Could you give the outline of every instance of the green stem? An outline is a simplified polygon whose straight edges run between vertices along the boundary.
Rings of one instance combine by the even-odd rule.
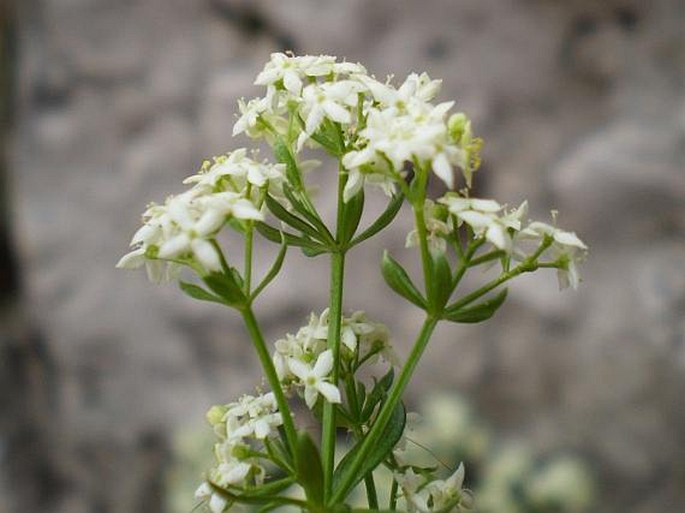
[[[389,508],[392,512],[396,509],[398,488],[399,488],[398,483],[393,477],[390,494],[389,503]]]
[[[268,382],[273,392],[280,412],[283,419],[283,424],[287,441],[291,453],[295,458],[297,437],[295,427],[289,405],[285,396],[279,379],[257,321],[251,308],[249,306],[241,310],[244,322],[252,340]]]
[[[345,498],[349,490],[349,488],[354,481],[362,463],[368,456],[384,430],[395,408],[399,402],[437,324],[438,320],[429,315],[425,321],[408,358],[390,391],[373,425],[363,441],[347,472],[341,478],[340,483],[328,502],[329,505],[334,505]]]
[[[422,199],[422,204],[419,206],[414,205],[415,221],[419,239],[419,241],[426,297],[429,298],[433,297],[432,294],[433,285],[431,277],[431,266],[432,264],[428,244],[423,203]]]
[[[252,271],[254,228],[252,221],[247,221],[247,225],[245,237],[244,271],[244,292],[247,298],[250,296]]]
[[[371,470],[364,478],[367,496],[368,505],[371,510],[378,510],[378,501],[375,483],[373,476],[373,472]]]
[[[336,251],[331,253],[331,267],[329,317],[327,346],[332,352],[334,362],[331,377],[331,383],[338,387],[340,360],[340,353],[343,291],[344,279],[345,251]],[[321,447],[324,488],[324,501],[328,498],[332,490],[332,477],[333,479],[336,433],[335,404],[324,402],[322,422],[322,432]],[[341,167],[339,174],[338,184],[336,240],[339,244],[343,231],[343,219],[344,211],[343,192],[346,180],[346,176]]]

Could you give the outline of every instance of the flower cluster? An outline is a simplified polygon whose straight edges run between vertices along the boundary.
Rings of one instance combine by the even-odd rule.
[[[190,189],[180,194],[168,197],[163,205],[151,204],[143,214],[143,225],[134,235],[130,244],[134,249],[123,257],[116,266],[120,268],[136,268],[146,265],[150,281],[159,282],[169,277],[183,264],[197,269],[200,274],[221,270],[221,254],[214,240],[221,228],[231,219],[242,221],[262,220],[264,216],[261,210],[262,195],[266,192],[277,194],[283,180],[284,166],[280,164],[273,165],[255,160],[247,156],[247,150],[241,148],[226,155],[215,158],[213,163],[205,160],[199,173],[184,180],[184,184],[193,184]]]
[[[401,472],[395,473],[394,477],[400,487],[409,512],[414,513],[427,513],[449,511],[458,506],[468,507],[468,496],[462,488],[465,472],[464,465],[460,464],[456,471],[446,479],[434,479],[420,473],[416,474],[412,468],[408,468]]]
[[[399,87],[393,86],[390,81],[382,82],[367,74],[362,65],[338,61],[332,56],[297,57],[275,52],[254,83],[268,89],[264,97],[239,102],[240,116],[234,127],[234,135],[245,132],[250,137],[296,141],[297,152],[307,143],[320,145],[340,155],[342,164],[349,173],[343,196],[346,203],[367,184],[377,186],[390,195],[404,176],[403,171],[407,164],[414,165],[417,172],[431,169],[450,188],[455,187],[454,168],[461,168],[468,186],[471,181],[471,174],[479,166],[480,139],[473,137],[470,122],[462,112],[446,117],[455,102],[431,103],[440,90],[441,81],[431,79],[426,73],[409,75]]]
[[[340,391],[329,381],[333,363],[332,352],[326,348],[329,328],[329,312],[327,308],[318,316],[312,312],[308,324],[300,328],[295,335],[289,334],[275,342],[275,351],[273,355],[274,366],[279,378],[283,384],[303,391],[305,402],[309,408],[313,408],[320,393],[328,402],[341,403]],[[370,321],[364,312],[358,311],[347,317],[342,317],[341,340],[343,348],[342,355],[348,364],[363,362],[373,362],[378,356],[395,365],[399,361],[389,343],[388,329],[382,324]]]
[[[225,488],[234,487],[242,488],[259,485],[264,481],[266,470],[260,462],[258,450],[266,438],[274,434],[274,430],[283,424],[282,416],[278,410],[274,394],[270,392],[259,396],[244,395],[236,402],[221,406],[213,406],[207,414],[207,418],[219,440],[214,451],[217,464],[209,473],[208,479],[213,485]],[[212,513],[221,513],[227,507],[227,500],[215,492],[209,482],[203,482],[196,492],[196,498],[207,502]]]
[[[360,64],[341,62],[330,56],[298,56],[275,52],[254,83],[266,88],[265,96],[237,103],[240,113],[232,132],[266,140],[273,147],[274,165],[241,148],[203,163],[199,172],[183,181],[189,189],[145,210],[142,225],[131,241],[132,250],[117,263],[120,268],[146,267],[153,282],[176,276],[184,266],[195,272],[196,283],[180,281],[180,288],[190,297],[236,309],[242,317],[272,391],[211,409],[208,418],[220,440],[215,447],[216,464],[196,493],[213,513],[220,513],[236,504],[259,505],[262,512],[289,504],[303,511],[342,511],[355,488],[364,480],[370,511],[378,511],[373,474],[382,461],[390,468],[393,483],[388,507],[395,508],[399,491],[409,511],[420,513],[446,511],[469,506],[469,494],[463,491],[464,466],[442,480],[433,469],[410,463],[405,441],[410,419],[401,398],[423,352],[439,322],[474,323],[490,319],[506,299],[505,282],[542,267],[557,268],[561,287],[579,285],[578,263],[584,259],[588,247],[574,234],[545,223],[527,221],[527,202],[512,210],[491,199],[470,198],[473,172],[479,168],[482,141],[473,134],[470,120],[462,113],[451,113],[454,102],[434,102],[442,82],[414,72],[398,85],[372,77]],[[360,312],[342,315],[346,255],[351,249],[388,227],[405,203],[412,209],[415,223],[405,245],[419,247],[422,283],[415,283],[411,273],[385,251],[380,270],[389,288],[427,314],[405,364],[401,366],[390,344],[388,329]],[[275,351],[270,355],[253,307],[258,296],[278,276],[290,247],[300,248],[307,257],[329,254],[331,265],[330,309],[311,315],[307,325],[275,342]],[[319,149],[336,159],[338,174],[334,224],[328,222],[313,200],[306,173],[317,161],[303,160],[303,148]],[[295,424],[287,394],[297,393],[322,424],[320,445]],[[270,268],[257,281],[254,263],[255,235],[281,246]],[[470,268],[499,261],[501,274],[474,289],[464,293],[459,285]],[[391,197],[385,209],[370,223],[365,208],[364,187],[377,187]],[[243,239],[242,258],[224,252],[219,241],[223,228],[234,228]],[[335,466],[336,437],[339,426],[346,426],[356,446]],[[440,198],[431,195],[429,184],[438,180],[450,190]],[[366,366],[380,360],[386,365],[383,377],[370,375]],[[305,497],[287,496],[286,488],[297,483]],[[455,193],[459,170],[466,187]],[[265,483],[267,468],[275,475]]]

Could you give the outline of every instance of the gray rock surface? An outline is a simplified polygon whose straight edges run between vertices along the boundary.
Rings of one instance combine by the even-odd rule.
[[[682,476],[685,471],[685,280],[685,14],[682,2],[495,0],[468,1],[362,0],[238,0],[178,1],[33,0],[18,3],[20,60],[16,131],[12,146],[13,220],[27,291],[28,312],[55,357],[58,380],[55,454],[69,487],[51,511],[159,511],[148,484],[164,468],[167,438],[176,430],[201,423],[207,406],[249,390],[257,383],[258,367],[238,318],[214,306],[192,303],[172,286],[154,287],[141,276],[114,270],[147,202],[181,190],[180,179],[194,172],[203,158],[248,142],[230,140],[236,98],[260,94],[251,82],[270,52],[288,47],[302,53],[330,53],[361,61],[378,76],[424,70],[444,80],[442,99],[456,98],[486,140],[479,192],[512,204],[529,197],[536,218],[558,207],[561,226],[574,228],[592,247],[580,292],[558,294],[553,274],[527,278],[514,287],[507,307],[487,326],[440,329],[420,368],[411,399],[417,403],[431,388],[460,388],[503,430],[531,438],[541,449],[571,447],[588,456],[600,475],[602,512],[674,512],[685,506]],[[383,246],[406,258],[403,242],[410,223],[406,219],[350,262],[345,303],[391,325],[400,350],[406,350],[421,318],[386,289],[376,269]],[[270,340],[298,327],[310,311],[325,307],[327,271],[323,259],[311,261],[293,251],[286,262],[290,269],[257,307]],[[329,204],[330,188],[322,187],[321,204]]]

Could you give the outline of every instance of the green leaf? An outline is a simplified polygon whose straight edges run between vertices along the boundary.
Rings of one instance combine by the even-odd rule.
[[[256,222],[255,227],[260,234],[269,240],[280,244],[284,240],[289,246],[304,247],[313,247],[311,248],[321,247],[321,245],[306,237],[301,237],[282,231],[262,222]]]
[[[328,248],[321,246],[303,246],[302,249],[303,254],[308,257],[314,257],[329,251]]]
[[[266,197],[266,204],[270,211],[279,219],[295,229],[312,238],[317,239],[321,238],[318,232],[315,228],[305,221],[291,213],[278,202],[268,195]]]
[[[443,315],[444,319],[460,323],[477,323],[489,319],[499,308],[503,303],[507,297],[508,289],[505,288],[490,299],[478,304],[459,308],[457,304],[447,308]]]
[[[293,476],[289,476],[283,478],[264,483],[247,492],[243,493],[241,497],[258,497],[268,495],[273,495],[277,494],[291,486],[295,482],[295,478]]]
[[[354,196],[344,205],[343,210],[342,243],[346,243],[350,241],[354,235],[359,225],[362,216],[364,205],[364,192],[362,188],[357,195]]]
[[[401,437],[406,423],[406,411],[404,405],[400,402],[395,408],[378,441],[356,472],[353,481],[348,489],[354,488],[368,473],[372,471],[384,461],[389,455]],[[340,462],[334,473],[333,480],[334,490],[342,479],[347,472],[361,446],[363,438],[350,450]]]
[[[373,413],[376,406],[384,400],[394,380],[394,369],[391,367],[389,371],[378,381],[375,384],[372,390],[368,395],[363,407],[361,414],[362,421],[367,421]]]
[[[312,139],[323,147],[327,151],[331,154],[336,156],[340,155],[341,152],[337,138],[337,134],[331,131],[330,125],[324,125],[311,136]]]
[[[220,273],[212,273],[204,277],[203,280],[211,290],[219,296],[227,304],[231,306],[238,307],[243,306],[246,300],[245,296],[232,271],[230,274]]]
[[[283,190],[284,194],[295,210],[307,220],[310,224],[316,228],[319,235],[319,239],[330,244],[335,242],[332,235],[315,210],[305,199],[301,198],[301,194],[286,183],[283,183]]]
[[[414,286],[408,275],[401,265],[390,256],[387,251],[384,251],[381,267],[382,274],[387,284],[397,293],[409,301],[423,309],[426,309],[426,301]]]
[[[252,298],[257,297],[262,290],[275,278],[282,267],[287,250],[287,244],[284,237],[282,243],[276,259],[268,272],[264,277],[260,283],[255,289],[252,293]]]
[[[404,197],[400,192],[392,198],[384,212],[365,230],[359,235],[353,239],[350,245],[353,246],[375,235],[389,225],[397,215],[403,203]]]
[[[432,286],[431,288],[433,297],[429,298],[429,303],[437,309],[442,309],[449,299],[453,290],[452,285],[452,274],[450,264],[445,253],[439,252],[435,252],[431,254],[431,272]]]
[[[303,184],[301,174],[297,165],[297,163],[289,147],[283,140],[279,138],[275,141],[274,150],[274,155],[277,161],[286,165],[286,178],[290,184],[299,189],[303,188]]]
[[[215,295],[196,285],[186,282],[181,281],[179,284],[182,291],[189,296],[195,299],[206,301],[213,302],[225,305],[226,303],[223,299]]]
[[[359,381],[357,383],[357,388],[356,392],[357,398],[357,404],[362,405],[364,405],[367,400],[367,392],[366,387],[363,382]]]
[[[297,456],[296,461],[298,481],[300,485],[304,488],[308,501],[318,505],[323,505],[324,486],[323,479],[323,468],[318,450],[308,433],[299,431],[297,443]]]

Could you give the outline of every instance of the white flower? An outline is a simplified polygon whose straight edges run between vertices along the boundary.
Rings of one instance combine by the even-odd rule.
[[[324,76],[333,72],[336,61],[335,57],[323,55],[319,56],[290,56],[283,53],[272,53],[270,60],[265,66],[262,72],[259,73],[255,81],[255,85],[274,85],[282,81],[283,87],[289,92],[295,95],[299,95],[303,86],[303,79],[307,77],[315,77]]]
[[[387,163],[377,154],[373,148],[368,146],[361,150],[354,150],[349,152],[344,155],[342,161],[343,167],[348,170],[348,175],[343,194],[343,200],[346,203],[358,193],[367,184],[378,187],[388,196],[394,195],[396,188],[395,183],[396,179],[388,168]]]
[[[446,215],[444,212],[445,208],[440,205],[436,205],[431,199],[426,199],[424,206],[424,216],[426,231],[427,229],[429,247],[432,251],[442,253],[446,252],[446,242],[444,237],[450,233],[450,226],[445,219]],[[405,247],[417,247],[419,243],[418,229],[414,229],[407,235]]]
[[[305,120],[305,128],[298,138],[297,147],[299,151],[312,134],[316,132],[325,118],[341,124],[350,124],[353,118],[350,111],[357,105],[358,99],[357,94],[360,90],[359,83],[348,80],[318,84],[310,84],[303,89],[302,94],[301,112]]]
[[[428,505],[429,494],[425,489],[426,478],[414,472],[413,469],[410,468],[403,473],[397,473],[393,476],[402,490],[403,496],[407,504],[408,510],[412,513],[427,513],[431,511]]]
[[[225,413],[226,433],[229,440],[240,439],[247,437],[253,437],[262,440],[271,434],[274,429],[283,423],[273,392],[257,396],[245,395],[240,398],[238,402],[229,404]]]
[[[562,230],[548,224],[540,222],[532,222],[524,229],[519,232],[517,240],[524,241],[528,239],[541,240],[549,236],[552,240],[552,244],[548,250],[554,262],[558,263],[557,275],[560,289],[571,287],[576,290],[580,281],[578,264],[584,260],[587,254],[588,247],[579,239],[575,233]],[[520,259],[525,258],[525,254],[521,249],[517,248],[516,256]]]
[[[263,187],[269,183],[279,184],[284,180],[285,164],[270,164],[265,161],[259,162],[246,156],[247,152],[246,148],[240,148],[224,156],[216,157],[213,164],[206,161],[198,174],[189,177],[184,180],[183,184],[195,184],[196,187],[222,191],[240,193],[248,183],[256,187]]]
[[[263,220],[263,215],[250,200],[235,192],[213,192],[205,187],[198,187],[168,198],[164,205],[152,204],[143,215],[144,224],[134,235],[131,242],[134,250],[122,258],[116,266],[123,268],[139,268],[148,259],[175,260],[192,258],[198,262],[205,271],[217,271],[221,269],[221,261],[217,251],[210,241],[230,217],[245,220]],[[164,270],[160,263],[148,265],[148,273],[154,282]],[[168,275],[172,267],[166,269]]]
[[[441,510],[450,506],[454,506],[460,498],[462,494],[462,487],[465,474],[465,470],[462,462],[455,472],[447,480],[433,480],[425,487],[432,499],[432,508],[437,511]]]
[[[519,208],[511,212],[505,212],[502,206],[496,201],[487,199],[465,198],[449,194],[437,201],[446,205],[450,213],[454,215],[460,223],[464,222],[470,226],[477,237],[483,237],[499,249],[508,252],[512,251],[512,239],[508,229],[520,230],[521,224],[520,219],[527,213],[527,202],[522,203]]]
[[[245,480],[253,466],[249,463],[236,460],[232,460],[221,464],[216,469],[216,483],[220,486],[224,487],[228,485],[239,485],[244,484]]]
[[[208,501],[208,507],[212,513],[221,513],[226,509],[227,503],[226,499],[217,494],[207,482],[203,482],[196,490],[194,496],[196,500],[204,501]]]
[[[325,350],[318,358],[313,368],[308,364],[296,359],[290,359],[288,364],[291,371],[300,381],[304,388],[304,395],[306,404],[310,409],[314,407],[319,394],[323,395],[325,399],[332,403],[341,403],[341,396],[337,387],[327,381],[330,373],[333,368],[333,355],[331,350]]]
[[[354,77],[359,81],[368,89],[375,100],[383,106],[393,108],[401,111],[405,109],[408,103],[418,100],[422,102],[429,102],[439,93],[442,81],[440,80],[432,80],[425,72],[420,75],[412,72],[405,80],[405,82],[397,89],[387,83],[384,84],[371,77],[364,75]]]
[[[235,136],[244,132],[249,136],[255,138],[263,135],[266,128],[258,126],[258,121],[261,116],[269,115],[273,108],[273,99],[269,97],[257,98],[252,99],[246,103],[243,98],[238,100],[238,108],[241,115],[234,125],[232,135]]]

